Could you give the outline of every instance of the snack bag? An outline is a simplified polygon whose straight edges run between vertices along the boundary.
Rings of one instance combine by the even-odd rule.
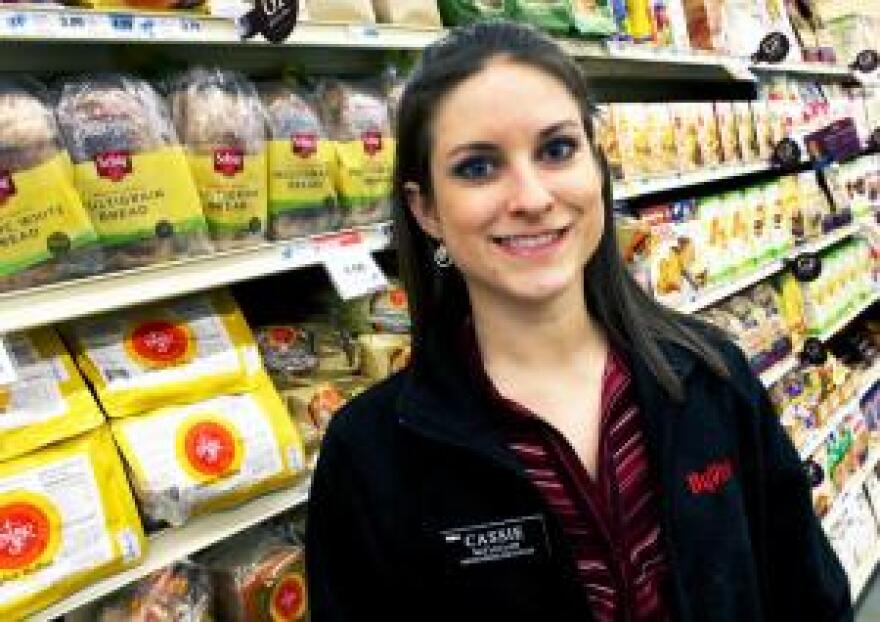
[[[140,561],[146,544],[134,501],[109,432],[104,426],[82,436],[0,464],[0,557],[2,561],[0,593],[0,619],[18,620],[96,581],[135,565]]]
[[[37,86],[28,82],[5,79],[0,82],[0,291],[40,285],[64,279],[97,273],[103,267],[96,231],[74,187],[71,160],[63,146],[53,113]]]
[[[258,495],[290,484],[305,465],[303,444],[270,380],[263,374],[252,392],[234,395],[224,395],[186,406],[167,406],[138,417],[118,419],[111,422],[112,431],[128,467],[135,493],[146,516],[175,525],[184,524],[191,516],[237,505]]]
[[[17,377],[16,381],[0,389],[2,397],[0,408],[0,460],[6,460],[60,440],[80,434],[101,425],[104,417],[56,332],[50,328],[42,328],[27,332],[13,333],[6,336],[6,343]]]
[[[345,226],[357,226],[387,220],[391,213],[390,195],[393,169],[395,142],[392,136],[387,103],[375,92],[336,80],[325,80],[319,86],[319,100],[321,104],[321,116],[335,144],[337,160],[336,185]]]
[[[573,19],[570,0],[505,0],[505,6],[507,17],[534,25],[541,29],[554,34],[561,35],[568,34],[573,25]]]
[[[270,131],[269,156],[269,212],[270,232],[273,239],[288,239],[338,228],[340,219],[334,187],[336,175],[336,156],[334,146],[330,140],[320,119],[313,98],[283,83],[273,83],[260,88]]]
[[[255,375],[262,369],[251,332],[233,298],[223,290],[88,318],[75,322],[66,329],[81,369],[94,387],[101,403],[110,417],[121,417],[149,411],[165,405],[193,402],[223,392],[245,391],[253,387]]]
[[[325,22],[342,22],[364,24],[372,24],[376,21],[371,0],[306,0],[306,5],[311,20]]]
[[[139,79],[121,75],[105,75],[67,81],[62,85],[56,114],[74,163],[75,183],[103,245],[108,269],[124,269],[210,251],[205,219],[196,187],[164,103],[147,83]]]
[[[427,27],[440,28],[442,24],[436,0],[371,0],[378,22],[385,23],[399,24],[418,27]]]
[[[193,69],[176,77],[172,83],[171,112],[180,139],[186,147],[190,167],[198,189],[211,236],[216,248],[222,250],[255,244],[265,240],[267,224],[267,163],[265,118],[254,86],[240,73],[218,69]]]
[[[757,139],[752,111],[747,101],[738,101],[733,103],[738,146],[738,150],[743,163],[747,164],[756,162],[759,157]]]

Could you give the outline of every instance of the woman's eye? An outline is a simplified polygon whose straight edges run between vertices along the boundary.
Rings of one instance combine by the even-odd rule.
[[[496,168],[493,160],[485,156],[476,156],[467,159],[456,165],[453,170],[455,175],[463,179],[471,181],[484,179],[489,177],[494,173]]]
[[[578,142],[571,138],[563,137],[559,137],[550,140],[542,146],[540,155],[541,159],[553,162],[560,162],[568,160],[574,154],[578,147]]]

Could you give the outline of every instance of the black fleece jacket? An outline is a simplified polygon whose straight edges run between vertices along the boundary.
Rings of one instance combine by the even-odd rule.
[[[313,622],[471,622],[587,622],[593,618],[574,571],[569,548],[556,521],[495,429],[485,399],[453,348],[438,347],[419,364],[389,379],[350,403],[330,424],[314,477],[309,508],[307,563]],[[720,341],[716,344],[730,368],[730,379],[718,378],[695,356],[673,345],[663,348],[687,390],[684,402],[671,400],[639,358],[630,360],[652,465],[661,481],[664,537],[672,578],[668,596],[676,622],[845,622],[853,619],[847,579],[813,511],[806,475],[798,455],[775,416],[764,389],[735,345]]]

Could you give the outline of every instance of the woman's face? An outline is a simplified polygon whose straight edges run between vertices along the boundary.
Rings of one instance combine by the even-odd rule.
[[[582,296],[584,266],[598,246],[604,224],[600,174],[585,132],[578,103],[561,83],[543,71],[500,58],[450,92],[438,107],[434,121],[431,172],[434,190],[432,198],[416,194],[410,199],[413,212],[427,233],[447,246],[451,258],[464,277],[472,297],[485,294],[515,301],[542,301],[568,293]]]

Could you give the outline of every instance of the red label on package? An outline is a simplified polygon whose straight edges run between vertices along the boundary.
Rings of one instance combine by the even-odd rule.
[[[235,462],[237,452],[235,438],[232,432],[224,426],[216,422],[210,421],[203,421],[195,424],[185,434],[185,450],[186,456],[193,468],[201,474],[212,477],[222,476],[228,472]]]
[[[291,138],[292,148],[294,153],[302,158],[307,158],[309,157],[317,152],[318,138],[314,133],[296,133]]]
[[[123,151],[111,151],[95,155],[94,159],[98,176],[117,182],[121,180],[128,174],[132,173],[132,165],[130,153]]]
[[[25,568],[37,560],[47,549],[50,543],[50,521],[45,512],[34,504],[23,502],[17,502],[0,507],[0,570],[6,571]]]
[[[238,148],[219,148],[214,150],[214,171],[228,177],[232,177],[239,173],[243,170],[244,156],[243,151]]]
[[[362,139],[364,150],[368,155],[373,156],[379,152],[381,152],[383,147],[382,133],[373,131],[371,132],[367,132],[363,134]]]
[[[190,347],[189,334],[185,328],[166,321],[149,321],[137,326],[131,334],[131,343],[134,350],[138,355],[149,362],[169,365],[179,363],[185,360]]]
[[[277,621],[292,622],[301,618],[305,612],[306,606],[306,589],[304,579],[298,574],[291,574],[284,577],[277,585],[271,598],[272,614],[272,619]]]
[[[16,188],[10,172],[6,171],[0,171],[0,205],[8,199],[16,194]]]

